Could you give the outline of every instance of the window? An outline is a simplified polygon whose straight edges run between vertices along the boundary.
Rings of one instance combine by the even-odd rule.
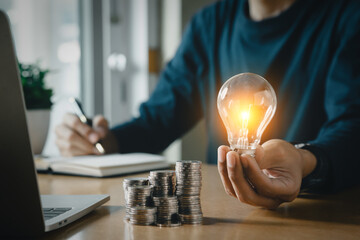
[[[4,10],[9,16],[14,37],[17,54],[19,61],[24,63],[31,64],[39,62],[42,67],[50,69],[51,71],[46,82],[48,86],[54,89],[54,97],[55,101],[65,96],[80,96],[79,67],[80,56],[79,35],[79,26],[78,1],[74,0],[29,0],[25,1],[21,0],[2,0],[0,3],[0,9]]]
[[[43,155],[57,155],[58,151],[55,145],[54,127],[61,121],[63,113],[70,109],[66,104],[68,96],[74,96],[80,98],[83,102],[84,110],[91,116],[97,114],[104,114],[112,126],[125,121],[138,114],[138,108],[141,102],[146,101],[158,80],[158,70],[149,71],[149,57],[153,62],[150,69],[160,69],[161,59],[165,62],[172,57],[180,41],[181,31],[188,19],[200,6],[214,0],[191,1],[169,0],[19,0],[0,0],[0,9],[6,11],[10,18],[19,60],[24,63],[35,63],[39,61],[41,66],[51,70],[46,82],[47,86],[53,88],[55,94],[53,100],[56,104],[52,110],[48,138]],[[170,159],[180,159],[180,140],[168,157]],[[155,67],[154,62],[160,65]]]

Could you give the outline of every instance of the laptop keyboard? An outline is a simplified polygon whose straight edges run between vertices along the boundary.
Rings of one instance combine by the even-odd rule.
[[[43,208],[43,212],[44,218],[45,221],[51,219],[60,215],[72,209],[73,208]]]

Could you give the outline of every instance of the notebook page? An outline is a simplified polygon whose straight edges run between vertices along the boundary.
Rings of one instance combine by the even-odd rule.
[[[59,159],[53,160],[53,164],[60,163],[64,164],[64,163],[73,165],[73,164],[82,166],[86,167],[99,168],[106,168],[126,166],[132,165],[145,164],[160,162],[166,161],[163,156],[143,153],[130,153],[128,154],[113,154],[97,156],[96,155],[86,156],[81,156],[69,158],[63,158],[63,161],[60,162]]]

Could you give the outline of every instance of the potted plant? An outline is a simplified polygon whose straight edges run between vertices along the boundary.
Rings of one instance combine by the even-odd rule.
[[[19,63],[19,67],[21,80],[24,94],[25,102],[27,110],[27,116],[28,126],[30,138],[32,149],[34,154],[40,154],[44,146],[49,126],[50,114],[50,110],[52,105],[51,98],[53,94],[52,89],[46,88],[44,80],[50,70],[40,68],[39,64],[30,64],[30,65]]]

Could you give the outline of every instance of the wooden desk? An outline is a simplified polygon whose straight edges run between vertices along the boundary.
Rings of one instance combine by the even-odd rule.
[[[125,212],[122,184],[124,177],[103,179],[49,175],[39,174],[39,182],[41,194],[110,194],[111,200],[103,206],[79,220],[61,229],[45,234],[44,239],[165,239],[180,239],[184,240],[197,239],[285,239],[360,239],[360,189],[356,189],[332,196],[307,196],[297,199],[291,203],[284,204],[275,211],[267,210],[246,205],[226,195],[219,177],[216,166],[203,165],[203,186],[201,196],[204,219],[204,225],[185,225],[174,228],[161,228],[154,226],[142,226],[132,225],[123,220]],[[148,173],[135,175],[147,177]]]

